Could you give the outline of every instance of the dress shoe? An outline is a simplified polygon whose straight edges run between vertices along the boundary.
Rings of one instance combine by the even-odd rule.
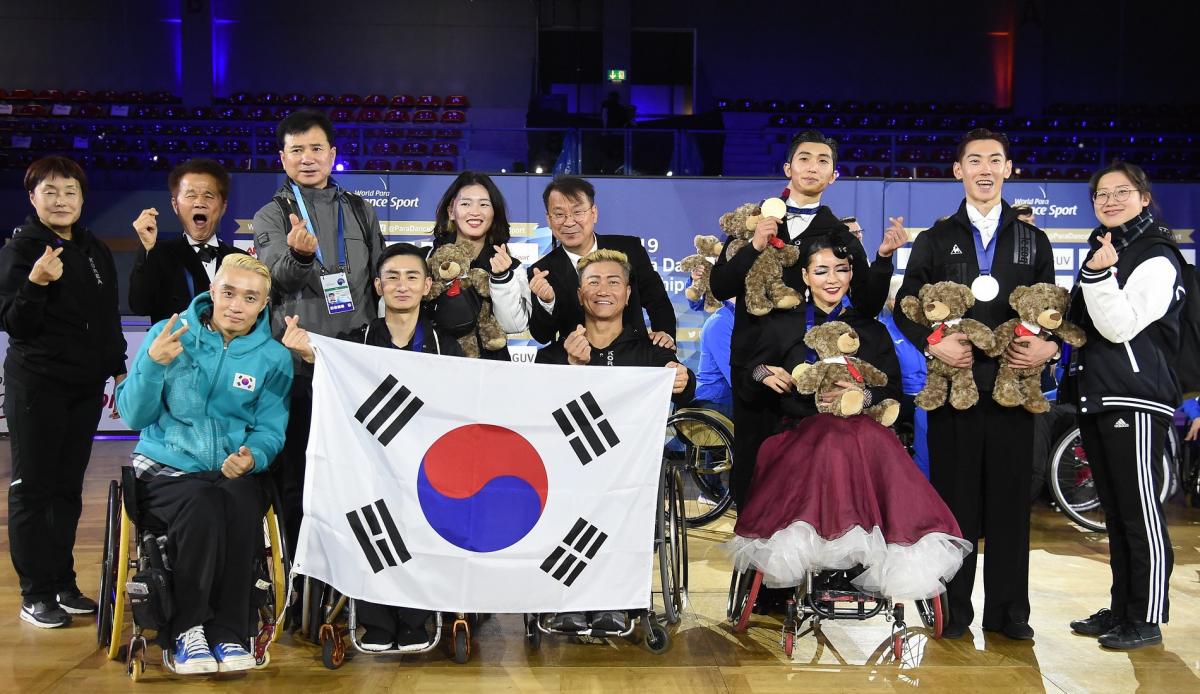
[[[1074,632],[1085,636],[1098,637],[1110,631],[1119,625],[1121,621],[1111,610],[1104,608],[1085,619],[1075,620],[1070,623],[1070,627]]]
[[[969,624],[951,623],[944,625],[941,635],[943,639],[957,639],[961,638],[969,632]]]
[[[1159,625],[1145,622],[1127,620],[1116,627],[1102,635],[1098,639],[1099,644],[1106,648],[1121,650],[1131,650],[1150,645],[1161,643],[1162,639]]]

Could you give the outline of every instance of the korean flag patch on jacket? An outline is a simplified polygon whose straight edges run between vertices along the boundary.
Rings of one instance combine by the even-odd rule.
[[[255,390],[256,378],[250,375],[239,373],[235,373],[233,381],[233,387],[252,392]]]

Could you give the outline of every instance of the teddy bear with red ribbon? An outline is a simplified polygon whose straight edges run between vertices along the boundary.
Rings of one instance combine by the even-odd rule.
[[[438,325],[456,337],[465,355],[474,358],[480,356],[481,348],[492,351],[504,348],[507,343],[507,336],[492,312],[491,301],[483,300],[490,296],[490,280],[486,270],[471,267],[473,247],[468,239],[437,247],[428,259],[432,280],[432,288],[426,300],[432,302],[441,298],[441,303],[434,308],[438,321]],[[442,319],[439,313],[456,314],[454,319]],[[448,305],[447,299],[460,300]]]
[[[1081,347],[1086,341],[1085,331],[1063,318],[1069,302],[1069,292],[1064,288],[1047,282],[1028,286],[1017,287],[1009,296],[1009,304],[1019,316],[999,325],[994,331],[995,346],[986,353],[994,358],[1004,354],[1015,338],[1031,336],[1046,340],[1056,337],[1075,348]],[[1016,368],[1010,366],[1001,359],[993,390],[993,399],[1002,406],[1009,407],[1023,406],[1029,412],[1040,413],[1049,411],[1050,405],[1042,393],[1041,376],[1044,366]]]
[[[773,236],[770,242],[755,260],[746,276],[745,285],[745,308],[751,315],[763,316],[775,309],[790,309],[800,304],[801,298],[798,292],[783,282],[783,268],[793,266],[799,259],[799,248]],[[786,205],[781,198],[771,198],[760,204],[746,203],[720,217],[719,223],[723,231],[730,237],[727,243],[726,259],[730,260],[740,251],[749,245],[759,220],[766,215],[783,221],[786,215]]]
[[[922,286],[917,296],[905,296],[901,302],[901,309],[908,318],[921,325],[932,328],[926,343],[933,345],[953,334],[963,333],[973,345],[986,353],[994,347],[995,339],[992,330],[982,323],[964,316],[976,301],[969,287],[954,282],[945,281]],[[915,405],[927,411],[940,407],[948,401],[954,409],[965,410],[978,403],[979,393],[970,367],[956,368],[936,359],[929,359],[927,363],[926,385],[914,398]]]
[[[816,352],[817,360],[814,364],[802,363],[793,369],[792,376],[799,394],[817,394],[816,403],[818,412],[829,413],[843,417],[850,417],[861,413],[870,416],[884,426],[891,426],[899,415],[900,405],[896,400],[888,398],[878,403],[866,403],[867,387],[887,385],[887,375],[871,364],[856,357],[860,342],[857,332],[847,323],[840,321],[830,321],[808,331],[804,339],[805,344]],[[854,383],[856,387],[844,389],[836,400],[824,404],[818,394],[837,389],[838,381]]]

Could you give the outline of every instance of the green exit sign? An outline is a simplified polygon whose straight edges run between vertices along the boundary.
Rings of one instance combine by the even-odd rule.
[[[626,81],[626,71],[623,69],[609,69],[607,73],[608,81],[616,83]]]

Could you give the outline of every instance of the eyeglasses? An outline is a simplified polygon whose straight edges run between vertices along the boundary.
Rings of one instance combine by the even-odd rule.
[[[572,218],[576,223],[582,223],[593,207],[582,210],[577,210],[570,213],[555,212],[548,215],[548,219],[555,224],[561,224],[565,222],[568,217]]]
[[[1094,203],[1100,205],[1104,205],[1111,199],[1117,202],[1125,202],[1136,189],[1126,187],[1124,188],[1119,188],[1111,192],[1104,190],[1096,191],[1092,196]]]

